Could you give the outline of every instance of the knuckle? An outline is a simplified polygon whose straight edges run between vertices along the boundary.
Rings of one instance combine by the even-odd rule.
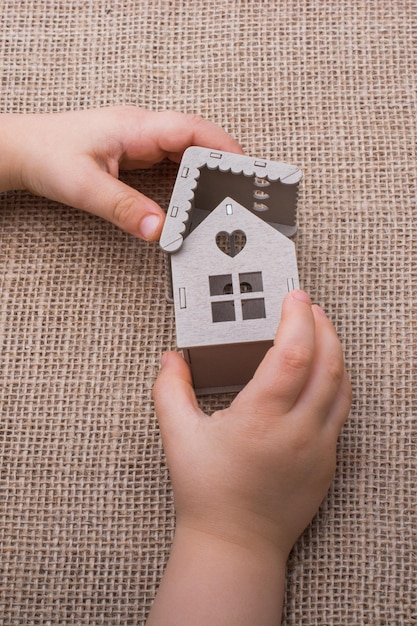
[[[300,345],[292,345],[294,346],[289,346],[283,351],[282,358],[283,364],[285,368],[291,370],[296,371],[301,371],[309,367],[312,361],[312,357],[313,357],[311,349],[306,346]]]
[[[205,123],[207,121],[201,116],[202,115],[189,113],[190,114],[186,114],[187,119],[192,126],[198,126]]]
[[[112,221],[118,225],[122,227],[126,226],[130,222],[135,210],[136,200],[133,196],[126,192],[121,192],[117,194],[113,200],[112,209]]]
[[[336,449],[334,440],[328,440],[320,437],[315,433],[307,432],[299,433],[292,443],[291,451],[294,462],[306,469],[306,473],[311,477],[314,476],[317,482],[327,487],[331,480],[334,474],[336,459]]]
[[[329,357],[327,363],[327,373],[330,381],[335,383],[340,384],[344,376],[344,366],[343,359],[339,356]]]
[[[292,442],[292,449],[294,453],[297,458],[301,456],[307,455],[311,452],[312,444],[313,437],[311,432],[306,428],[298,431],[294,436]]]

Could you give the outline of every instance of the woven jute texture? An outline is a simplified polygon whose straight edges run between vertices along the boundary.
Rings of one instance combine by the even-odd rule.
[[[395,626],[417,624],[416,558],[417,546],[417,360],[417,228],[416,224],[417,10],[416,0],[194,0],[71,0],[2,0],[0,10],[1,112],[49,112],[117,104],[132,104],[156,110],[173,109],[203,114],[235,135],[250,155],[299,164],[305,174],[300,189],[296,244],[302,286],[325,308],[340,333],[353,386],[353,410],[339,440],[337,475],[319,513],[294,548],[288,563],[284,625],[346,625]],[[0,196],[0,398],[1,404],[0,625],[144,624],[168,556],[175,522],[172,496],[151,395],[162,352],[175,345],[173,311],[166,301],[163,259],[157,245],[145,244],[97,218],[20,191]],[[166,208],[176,173],[176,165],[162,164],[149,171],[126,174],[123,178]],[[202,407],[211,412],[231,398],[206,397]]]

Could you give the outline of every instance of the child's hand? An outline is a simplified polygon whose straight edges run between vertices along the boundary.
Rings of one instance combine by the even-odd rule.
[[[251,381],[234,400],[229,408],[208,417],[199,410],[192,387],[188,367],[178,354],[168,353],[163,360],[163,366],[155,387],[156,408],[173,485],[178,525],[217,535],[224,539],[244,544],[266,542],[275,547],[284,558],[316,512],[328,489],[334,472],[337,437],[350,408],[350,386],[344,366],[340,342],[331,323],[318,306],[313,306],[305,292],[295,291],[286,296],[274,347],[270,349]]]
[[[0,131],[3,153],[0,157],[0,191],[21,188],[103,217],[128,232],[147,240],[155,240],[160,236],[164,218],[163,211],[155,202],[118,180],[119,169],[147,168],[167,157],[178,163],[184,150],[192,144],[239,153],[243,152],[238,143],[218,126],[197,116],[171,112],[158,113],[132,107],[114,107],[56,114],[0,115]]]
[[[285,565],[291,547],[315,514],[326,493],[334,472],[337,437],[350,408],[351,396],[350,386],[343,362],[341,346],[333,326],[318,307],[313,306],[305,292],[295,291],[286,296],[274,347],[270,349],[252,379],[227,409],[207,417],[198,407],[191,383],[188,367],[178,354],[169,353],[164,357],[162,370],[155,385],[155,402],[173,486],[177,517],[177,527],[169,561],[148,620],[148,626],[254,626],[276,626],[280,621],[284,589]]]

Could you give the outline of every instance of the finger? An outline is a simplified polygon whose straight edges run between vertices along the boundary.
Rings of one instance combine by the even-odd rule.
[[[216,124],[200,116],[196,115],[187,114],[183,116],[181,123],[184,135],[178,134],[178,130],[170,135],[161,136],[161,145],[167,152],[170,159],[175,161],[179,161],[185,149],[190,146],[199,146],[241,154],[243,154],[243,150],[237,140]]]
[[[164,112],[148,112],[145,128],[142,124],[140,136],[136,137],[132,136],[129,149],[125,150],[124,163],[128,160],[140,161],[146,158],[147,164],[154,163],[167,157],[174,161],[179,162],[185,149],[194,145],[243,154],[243,150],[239,143],[223,129],[212,122],[197,115],[187,114],[171,111]]]
[[[184,360],[178,353],[173,352],[169,352],[163,355],[161,366],[161,370],[154,386],[153,393],[155,407],[163,438],[172,441],[172,435],[180,425],[189,420],[190,416],[195,417],[196,413],[201,414],[192,384],[191,374],[188,366]]]
[[[312,309],[316,330],[316,347],[314,363],[307,381],[299,398],[298,407],[302,414],[308,412],[312,420],[322,423],[328,420],[331,409],[340,393],[346,393],[346,374],[341,343],[334,327],[320,307],[314,305]],[[340,407],[344,409],[344,403]]]
[[[99,216],[111,222],[126,232],[151,242],[159,238],[164,220],[164,214],[162,210],[155,202],[102,169],[93,160],[87,159],[81,174],[77,171],[70,180],[78,180],[77,186],[72,186],[66,191],[61,189],[60,201],[66,202],[70,205]]]
[[[257,412],[264,412],[268,414],[285,414],[293,408],[309,376],[314,359],[315,345],[315,324],[310,299],[305,292],[297,290],[289,293],[283,303],[281,320],[277,333],[274,345],[268,352],[255,373],[254,377],[246,387],[237,397],[234,402],[249,402]]]

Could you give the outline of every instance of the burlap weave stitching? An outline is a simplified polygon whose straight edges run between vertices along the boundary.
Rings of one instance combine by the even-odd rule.
[[[250,154],[296,163],[305,172],[299,199],[299,232],[296,240],[302,286],[327,310],[342,338],[354,390],[353,411],[340,439],[337,474],[330,493],[314,521],[296,545],[289,560],[284,625],[344,625],[395,626],[417,624],[416,558],[417,536],[416,344],[417,242],[416,226],[417,6],[414,0],[282,0],[221,0],[171,1],[117,0],[113,1],[3,0],[0,13],[1,112],[45,112],[127,103],[159,110],[170,108],[203,114],[232,132]],[[150,392],[162,352],[175,344],[172,309],[165,301],[163,259],[157,247],[136,240],[95,218],[20,191],[0,196],[0,446],[2,478],[0,520],[0,624],[120,625],[144,623],[169,552],[174,522],[171,491]],[[167,207],[176,167],[165,163],[149,172],[132,173],[123,178]],[[208,412],[225,402],[214,396],[203,401]]]

